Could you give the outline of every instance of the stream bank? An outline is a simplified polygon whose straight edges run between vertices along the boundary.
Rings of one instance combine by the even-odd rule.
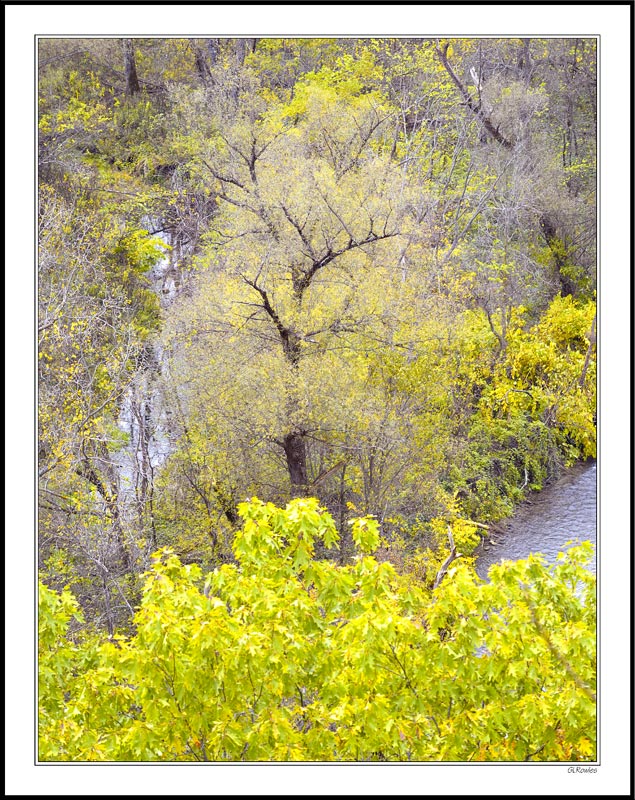
[[[490,566],[503,560],[517,560],[525,558],[531,553],[543,553],[549,562],[554,562],[569,540],[591,541],[596,547],[597,517],[597,465],[595,459],[573,465],[558,480],[541,491],[535,493],[519,507],[514,516],[500,524],[489,540],[482,542],[473,554],[477,556],[476,570],[480,577],[486,578]],[[595,560],[589,567],[595,572],[596,564]]]

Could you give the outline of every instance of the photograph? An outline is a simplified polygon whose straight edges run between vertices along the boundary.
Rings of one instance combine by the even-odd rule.
[[[348,5],[320,4],[15,4],[7,6],[7,217],[8,446],[6,566],[8,612],[8,794],[94,794],[603,795],[632,795],[632,494],[631,279],[632,255],[632,3],[561,4],[545,15],[529,4],[451,4]]]
[[[38,283],[39,759],[45,761],[596,761],[596,201],[597,41],[593,38],[50,38],[38,38]]]

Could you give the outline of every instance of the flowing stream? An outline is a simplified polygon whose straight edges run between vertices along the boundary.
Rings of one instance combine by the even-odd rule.
[[[490,566],[503,560],[517,560],[525,558],[531,553],[543,553],[549,562],[555,561],[558,553],[566,549],[566,543],[570,540],[591,541],[595,547],[597,521],[596,516],[597,476],[596,461],[590,461],[574,465],[557,481],[532,497],[520,507],[516,514],[501,526],[501,531],[493,534],[492,538],[495,543],[478,545],[476,569],[481,578],[486,578]],[[595,571],[595,561],[589,567]]]

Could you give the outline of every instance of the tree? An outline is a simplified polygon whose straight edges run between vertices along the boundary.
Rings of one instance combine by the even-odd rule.
[[[224,566],[209,574],[202,588],[200,568],[182,565],[171,552],[157,553],[148,576],[132,639],[68,644],[59,635],[77,609],[71,597],[40,587],[41,706],[39,747],[41,760],[246,761],[274,760],[363,761],[583,761],[595,758],[595,578],[584,566],[592,555],[589,545],[571,549],[549,568],[539,556],[490,568],[490,583],[484,583],[458,561],[449,568],[433,591],[398,576],[390,563],[379,564],[370,554],[379,542],[377,521],[357,518],[351,526],[360,556],[348,567],[313,558],[317,541],[332,549],[339,540],[333,520],[311,499],[295,499],[283,510],[255,499],[239,507],[244,524],[233,544],[238,564]]]
[[[347,519],[356,513],[375,514],[398,564],[405,560],[397,545],[405,540],[433,570],[445,559],[445,523],[467,518],[482,525],[510,513],[527,492],[554,478],[563,465],[594,453],[595,50],[592,40],[349,39],[228,39],[40,40],[41,311],[41,559],[46,582],[59,589],[69,581],[88,617],[115,630],[131,613],[138,576],[153,549],[168,543],[183,560],[207,566],[231,560],[239,501],[254,494],[283,506],[292,496],[317,496],[337,521],[345,562],[352,548]]]
[[[583,138],[589,149],[571,145],[576,140],[574,119],[588,131],[596,129],[593,94],[595,61],[592,43],[582,40],[518,40],[494,41],[487,43],[468,43],[462,69],[467,78],[461,77],[449,62],[448,53],[454,42],[440,41],[436,48],[437,55],[465,103],[485,132],[503,150],[512,167],[512,185],[503,225],[495,229],[533,227],[541,232],[550,254],[556,287],[551,291],[577,295],[586,293],[593,275],[595,256],[591,246],[595,203],[594,134]],[[542,260],[531,241],[521,243],[525,254],[533,253],[537,266]],[[585,79],[571,92],[571,74],[585,72]],[[458,40],[456,49],[465,47],[465,41]]]
[[[318,475],[309,475],[308,436],[321,434],[320,408],[311,416],[305,405],[309,391],[319,398],[319,387],[307,383],[314,364],[321,360],[332,375],[334,347],[341,347],[342,334],[362,335],[366,323],[362,298],[372,279],[381,273],[390,281],[397,256],[389,241],[408,234],[408,223],[404,217],[406,193],[400,173],[381,151],[383,125],[387,116],[377,99],[370,97],[339,98],[334,88],[308,84],[299,90],[293,103],[252,119],[246,117],[218,134],[215,152],[200,155],[200,167],[212,178],[223,213],[213,222],[210,255],[217,267],[208,271],[209,290],[202,285],[195,300],[185,303],[193,334],[187,340],[188,349],[174,350],[173,363],[209,357],[209,330],[224,332],[229,340],[222,344],[223,360],[249,358],[251,378],[260,352],[265,360],[258,369],[271,388],[284,384],[284,399],[278,395],[271,410],[286,421],[265,434],[283,452],[291,486],[301,494]],[[215,298],[213,314],[205,311],[211,289]],[[255,422],[249,422],[247,431],[251,436]],[[210,373],[205,371],[205,379],[209,388]],[[206,369],[198,360],[196,370]],[[265,396],[272,391],[260,386]],[[244,425],[248,412],[241,411]]]
[[[65,191],[73,196],[64,200],[55,186],[43,185],[40,190],[39,311],[39,399],[38,464],[40,499],[41,558],[55,560],[60,547],[72,558],[80,560],[102,585],[107,624],[112,630],[117,616],[110,607],[109,591],[119,592],[121,576],[135,571],[135,561],[143,559],[143,536],[150,538],[147,517],[142,513],[136,525],[129,517],[126,480],[119,468],[120,451],[127,441],[118,424],[128,391],[147,355],[147,337],[157,324],[158,305],[146,274],[162,253],[161,243],[148,236],[146,231],[102,211],[81,175],[73,189],[66,183]],[[95,591],[88,590],[89,602],[95,603]],[[124,606],[124,615],[129,616],[129,607]]]

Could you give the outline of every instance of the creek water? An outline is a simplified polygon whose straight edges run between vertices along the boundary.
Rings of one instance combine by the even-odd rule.
[[[531,553],[543,553],[549,562],[555,561],[558,553],[566,549],[566,543],[570,540],[591,541],[595,547],[597,522],[596,516],[597,478],[596,461],[590,461],[575,465],[567,470],[557,481],[529,498],[518,510],[515,515],[500,526],[500,531],[493,533],[492,538],[495,544],[482,543],[476,550],[476,570],[480,577],[487,578],[487,572],[490,566],[503,560],[517,560],[525,558]],[[589,567],[595,572],[595,561]]]

